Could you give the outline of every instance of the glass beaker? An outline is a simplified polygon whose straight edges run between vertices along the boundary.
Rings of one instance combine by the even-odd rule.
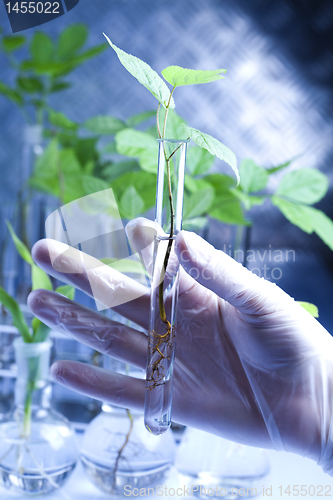
[[[102,411],[89,425],[85,433],[82,445],[80,457],[87,474],[93,483],[104,492],[122,496],[126,491],[125,487],[136,488],[147,488],[164,482],[170,468],[174,464],[175,450],[175,443],[171,432],[158,436],[148,435],[143,424],[143,415],[136,412],[103,404]]]
[[[175,466],[185,482],[197,486],[193,490],[193,495],[202,498],[238,498],[250,493],[251,497],[261,496],[262,490],[262,480],[269,473],[270,467],[267,455],[265,450],[236,443],[215,435],[196,429],[188,427],[185,431],[180,445],[177,451]]]
[[[50,408],[51,386],[49,380],[50,349],[53,343],[49,340],[39,343],[25,343],[21,338],[17,338],[14,342],[15,353],[18,371],[15,392],[15,408],[0,421],[0,484],[8,488],[13,488],[25,494],[37,494],[46,493],[61,487],[74,469],[78,456],[75,433],[67,419]]]

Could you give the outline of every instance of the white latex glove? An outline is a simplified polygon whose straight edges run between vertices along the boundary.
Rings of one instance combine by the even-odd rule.
[[[181,231],[176,238],[175,251],[182,266],[180,280],[173,408],[172,416],[174,421],[213,433],[243,444],[289,451],[314,459],[327,472],[333,475],[332,396],[333,392],[332,379],[333,340],[328,332],[292,298],[274,284],[258,277],[193,233]],[[99,351],[143,368],[146,364],[147,338],[144,334],[122,325],[50,291],[40,290],[30,294],[29,304],[34,314],[51,327],[68,333]],[[72,389],[119,406],[143,409],[145,382],[77,362],[59,361],[52,366],[52,374],[57,381]],[[64,251],[64,245],[50,240],[43,240],[34,245],[33,256],[38,265],[48,273],[91,294],[87,274],[70,274],[71,269],[77,271],[81,253],[74,250],[58,260],[58,272],[53,269],[50,261],[49,248],[53,259]],[[130,292],[138,286],[110,268],[103,266],[94,276],[94,288],[100,286],[99,300],[116,293],[119,287]],[[149,309],[149,289],[141,297],[114,308],[121,314],[147,329]],[[147,247],[147,227],[154,227],[153,223],[144,219],[139,219],[127,225],[127,234],[137,250]],[[142,253],[149,269],[151,265],[152,245]]]

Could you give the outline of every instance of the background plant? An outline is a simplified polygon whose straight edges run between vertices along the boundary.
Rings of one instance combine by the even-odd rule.
[[[156,140],[157,126],[151,124],[154,111],[131,116],[126,122],[111,116],[96,116],[81,124],[72,121],[62,113],[52,112],[52,132],[54,136],[42,156],[37,159],[30,185],[39,190],[61,199],[64,204],[86,195],[112,187],[117,201],[121,217],[125,219],[132,219],[152,209],[155,204],[158,144]],[[234,177],[217,172],[216,158],[206,150],[192,144],[188,148],[184,198],[183,229],[197,230],[206,226],[210,217],[224,223],[245,227],[253,224],[247,215],[252,207],[261,205],[267,200],[274,204],[290,222],[309,234],[315,232],[333,251],[333,223],[325,213],[313,206],[327,195],[328,179],[322,172],[313,168],[301,168],[290,171],[293,160],[266,169],[249,158],[240,163],[240,183],[237,187]],[[183,124],[187,123],[174,110],[170,109],[165,136],[180,139],[184,137]],[[268,190],[269,179],[280,172],[285,171],[275,191]]]
[[[14,35],[4,36],[0,27],[0,49],[5,55],[13,71],[14,86],[10,86],[0,80],[0,93],[18,106],[26,121],[31,124],[37,123],[42,125],[47,114],[50,110],[49,105],[49,99],[54,94],[70,88],[72,84],[66,79],[74,70],[87,61],[101,53],[108,46],[104,44],[97,45],[89,49],[85,49],[88,36],[88,28],[82,24],[76,24],[65,28],[54,41],[47,33],[40,31],[35,32],[31,38],[20,35]]]
[[[50,329],[36,317],[33,318],[30,329],[17,301],[12,296],[8,294],[4,288],[0,287],[0,302],[5,308],[11,314],[14,326],[16,327],[24,342],[29,343],[36,343],[43,342],[47,339]],[[30,252],[26,245],[19,239],[10,223],[7,222],[8,228],[17,251],[21,257],[31,266],[31,270],[32,290],[40,289],[53,290],[54,288],[48,275],[37,266],[33,260]],[[36,381],[38,377],[38,359],[32,358],[29,364],[29,378],[25,398],[23,424],[23,434],[26,438],[30,433],[32,396],[36,388]],[[75,293],[75,289],[67,285],[56,287],[55,291],[62,294],[73,300]]]

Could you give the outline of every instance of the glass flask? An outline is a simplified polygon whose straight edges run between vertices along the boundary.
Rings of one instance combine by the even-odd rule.
[[[17,338],[14,342],[15,353],[18,372],[15,391],[15,408],[0,421],[0,484],[26,494],[42,494],[60,488],[69,477],[75,466],[78,456],[75,432],[66,418],[50,408],[51,386],[49,379],[50,350],[53,343],[49,340],[39,343],[25,343],[21,338]]]
[[[101,412],[89,425],[85,433],[81,449],[81,460],[88,476],[99,489],[105,492],[123,496],[125,486],[140,488],[150,487],[158,484],[162,484],[174,462],[175,454],[175,444],[171,431],[157,437],[146,433],[143,414],[104,404]]]
[[[200,496],[200,498],[239,498],[251,492],[251,498],[258,496],[262,493],[262,480],[271,470],[266,452],[262,449],[243,445],[229,441],[223,438],[195,429],[188,427],[185,431],[180,445],[177,451],[175,466],[185,482],[198,485],[198,489],[193,491],[194,496]]]
[[[182,221],[183,199],[187,141],[160,139],[155,215],[155,220],[163,229],[168,236],[163,237],[156,235],[154,243],[154,253],[149,322],[145,401],[145,425],[147,430],[153,434],[158,435],[164,432],[170,427],[171,421],[173,382],[173,366],[174,362],[178,295],[178,277],[179,263],[172,251],[173,244],[176,236],[181,229]]]

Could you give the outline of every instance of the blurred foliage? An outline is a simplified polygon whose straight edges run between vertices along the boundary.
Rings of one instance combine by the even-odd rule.
[[[88,36],[88,28],[82,24],[75,24],[69,26],[62,31],[55,41],[46,32],[35,31],[31,38],[20,35],[0,35],[0,50],[7,58],[9,64],[12,68],[14,77],[14,86],[10,86],[0,80],[0,94],[17,105],[28,123],[36,123],[43,124],[48,107],[48,102],[51,95],[67,89],[72,86],[66,79],[74,70],[87,61],[101,53],[108,46],[104,43],[90,48],[85,48]]]
[[[91,118],[83,124],[75,123],[61,113],[53,112],[49,115],[51,124],[49,144],[37,161],[29,184],[34,188],[60,198],[61,203],[68,203],[83,196],[112,187],[118,205],[121,218],[131,219],[145,213],[155,205],[158,144],[156,140],[157,127],[150,124],[154,111],[132,116],[125,122],[111,116],[99,116]],[[194,145],[189,145],[185,181],[184,210],[184,229],[196,230],[206,226],[209,216],[226,224],[251,225],[247,213],[254,205],[261,205],[267,200],[271,201],[291,223],[308,233],[315,232],[333,251],[333,222],[321,211],[311,206],[324,197],[328,189],[328,178],[317,169],[305,168],[285,172],[274,194],[267,189],[270,176],[288,168],[292,161],[266,169],[249,159],[243,160],[240,165],[240,183],[237,187],[234,177],[214,172],[215,159],[209,152]],[[181,124],[185,122],[174,110],[170,110],[166,136],[182,140],[184,132]],[[102,137],[111,137],[106,146],[101,146]],[[82,136],[85,130],[94,135]]]
[[[24,342],[29,343],[44,342],[48,336],[50,330],[48,326],[41,322],[38,318],[34,317],[31,325],[31,331],[16,300],[0,286],[0,302],[11,314],[14,326],[17,328]],[[34,263],[30,251],[24,243],[19,238],[16,234],[11,224],[7,220],[7,225],[16,249],[21,258],[31,266],[31,272],[32,290],[40,289],[53,290],[53,285],[48,275]],[[75,295],[75,289],[67,285],[56,287],[55,291],[73,300]]]

